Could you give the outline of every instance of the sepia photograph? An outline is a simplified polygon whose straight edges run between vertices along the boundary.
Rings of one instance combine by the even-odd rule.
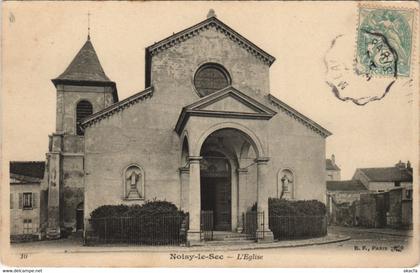
[[[1,263],[9,267],[299,267],[362,267],[413,268],[419,264],[419,117],[418,2],[369,1],[224,2],[10,1],[2,4],[2,41],[1,114],[2,118]]]

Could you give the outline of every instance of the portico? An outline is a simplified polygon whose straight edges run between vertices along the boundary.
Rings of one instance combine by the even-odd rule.
[[[234,231],[243,231],[242,214],[256,203],[258,212],[265,212],[264,229],[260,223],[259,238],[272,239],[271,233],[268,227],[268,208],[269,188],[267,178],[269,159],[268,155],[267,128],[268,120],[277,113],[232,87],[228,87],[204,98],[184,108],[177,122],[176,130],[182,141],[181,166],[180,170],[182,193],[187,193],[181,199],[188,197],[188,201],[182,200],[183,208],[189,212],[189,223],[188,240],[192,242],[200,240],[200,216],[202,211],[213,211],[215,230]]]

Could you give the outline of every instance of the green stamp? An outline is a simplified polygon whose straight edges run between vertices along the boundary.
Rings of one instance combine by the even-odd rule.
[[[365,75],[369,78],[372,76],[388,76],[393,77],[410,75],[410,65],[412,49],[412,41],[414,13],[412,10],[381,9],[373,8],[359,7],[359,21],[357,41],[357,59],[356,73]]]

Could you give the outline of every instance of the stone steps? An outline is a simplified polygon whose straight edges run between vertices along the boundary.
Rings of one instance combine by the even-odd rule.
[[[229,243],[229,242],[233,243],[232,242],[238,243],[236,242],[244,242],[249,243],[254,241],[250,239],[249,239],[246,234],[237,233],[231,232],[214,232],[213,235],[213,241],[220,242],[225,242]]]

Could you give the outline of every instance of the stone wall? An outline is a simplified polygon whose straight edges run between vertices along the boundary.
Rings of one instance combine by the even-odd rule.
[[[57,85],[57,102],[56,107],[57,111],[56,116],[56,132],[64,132],[71,135],[76,135],[76,107],[78,102],[82,100],[87,100],[93,105],[93,112],[96,112],[112,104],[113,99],[110,87],[81,86],[63,85]]]
[[[389,192],[389,207],[387,219],[387,224],[392,227],[397,227],[401,226],[402,222],[402,188],[398,188],[400,189],[394,189],[390,191]]]

